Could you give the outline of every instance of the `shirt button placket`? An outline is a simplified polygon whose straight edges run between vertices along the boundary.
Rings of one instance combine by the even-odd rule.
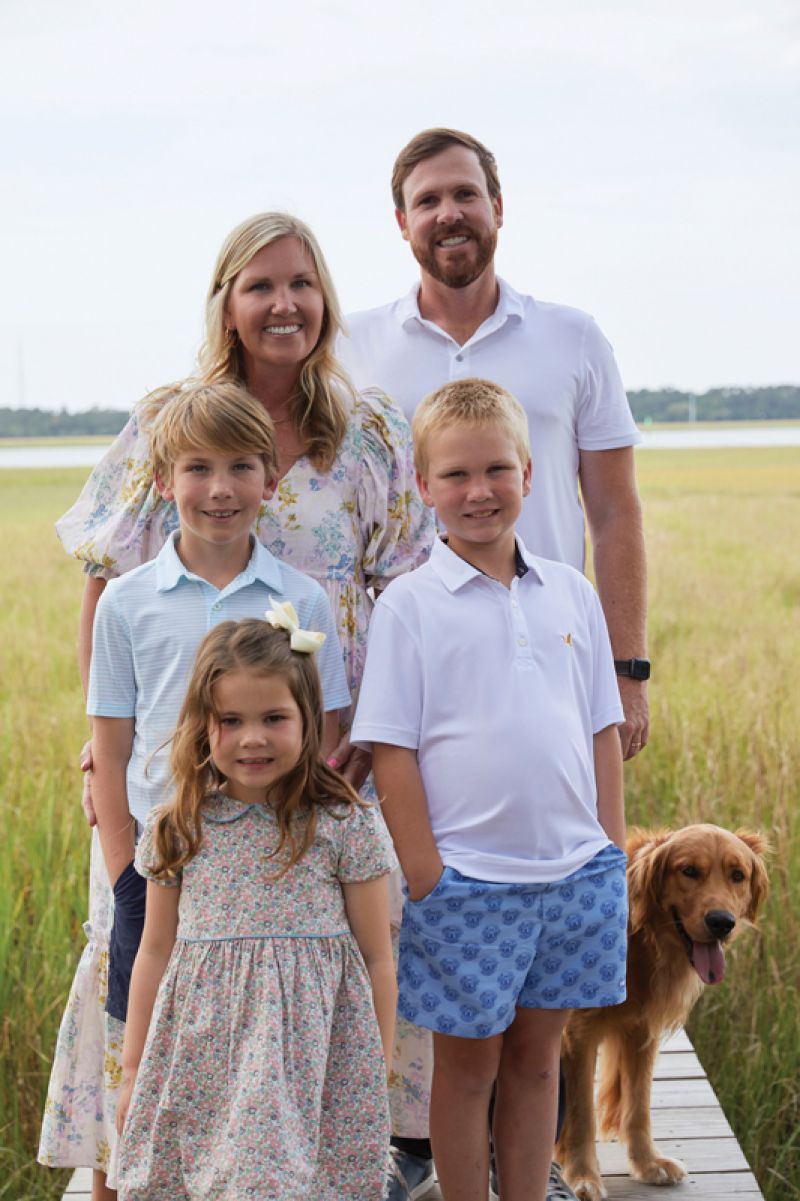
[[[518,657],[525,658],[530,658],[529,640],[527,628],[518,599],[518,590],[519,580],[516,578],[511,581],[510,598],[512,624]]]
[[[461,348],[451,355],[450,370],[450,380],[466,378],[469,374],[468,353]]]

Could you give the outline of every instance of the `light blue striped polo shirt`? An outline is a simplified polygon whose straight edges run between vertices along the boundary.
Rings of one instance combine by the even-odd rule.
[[[143,823],[152,805],[167,799],[169,748],[158,751],[176,725],[198,645],[207,632],[223,621],[263,617],[271,596],[293,602],[302,627],[326,633],[326,641],[316,656],[326,711],[342,709],[351,704],[340,646],[328,598],[317,582],[276,558],[256,540],[248,567],[221,591],[183,566],[175,548],[179,533],[175,530],[155,559],[109,582],[101,596],[95,616],[87,711],[88,715],[136,719],[133,749],[127,772],[128,803],[131,814]]]

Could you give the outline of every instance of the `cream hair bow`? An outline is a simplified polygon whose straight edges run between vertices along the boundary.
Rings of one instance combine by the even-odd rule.
[[[324,643],[326,636],[324,632],[305,630],[300,628],[298,616],[294,607],[290,601],[280,602],[274,596],[270,596],[271,608],[266,611],[265,616],[267,621],[275,628],[284,629],[290,633],[290,646],[293,651],[310,654],[315,653]]]

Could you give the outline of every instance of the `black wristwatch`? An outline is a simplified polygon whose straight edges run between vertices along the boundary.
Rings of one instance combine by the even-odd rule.
[[[631,678],[635,680],[644,681],[650,679],[651,669],[650,659],[640,658],[630,658],[632,659],[614,660],[614,666],[617,675]]]

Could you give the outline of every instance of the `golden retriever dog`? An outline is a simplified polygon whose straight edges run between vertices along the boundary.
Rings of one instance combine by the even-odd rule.
[[[602,1049],[597,1105],[602,1135],[616,1134],[627,1147],[631,1176],[649,1184],[675,1184],[687,1175],[682,1163],[661,1155],[652,1140],[650,1118],[651,1085],[657,1052],[663,1035],[682,1025],[705,985],[720,984],[725,974],[724,944],[734,937],[743,922],[754,923],[769,888],[763,858],[768,847],[760,835],[741,829],[734,834],[712,824],[696,824],[674,832],[633,830],[628,840],[629,930],[626,1001],[619,1006],[573,1011],[565,1031],[562,1054],[566,1083],[566,1117],[556,1153],[566,1179],[582,1201],[599,1201],[608,1195],[602,1184],[597,1157],[593,1085],[598,1047]]]

